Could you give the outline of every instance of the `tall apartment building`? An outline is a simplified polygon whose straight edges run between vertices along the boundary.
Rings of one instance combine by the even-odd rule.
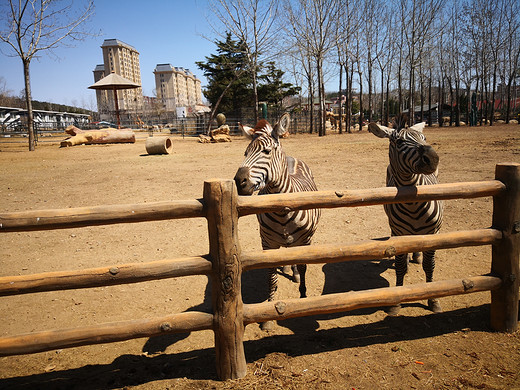
[[[95,83],[112,72],[117,73],[123,77],[141,85],[141,76],[139,58],[139,52],[131,46],[117,39],[106,39],[101,46],[103,54],[103,64],[97,65],[94,71],[93,70]],[[143,96],[142,92],[142,88],[137,88],[118,91],[118,103],[120,111],[138,111],[142,109]],[[113,92],[109,91],[100,91],[96,91],[98,110],[101,113],[113,112],[115,108]]]
[[[193,111],[196,105],[202,105],[202,95],[201,82],[189,69],[185,69],[181,67],[174,67],[168,63],[166,64],[157,64],[154,71],[156,87],[157,100],[163,103],[166,110],[175,112],[177,108],[185,107],[188,112]]]

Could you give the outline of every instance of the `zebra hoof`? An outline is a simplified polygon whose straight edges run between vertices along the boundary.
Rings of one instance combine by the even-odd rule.
[[[396,316],[398,315],[401,308],[401,307],[400,303],[399,305],[391,306],[387,308],[386,307],[386,312],[388,316]]]
[[[267,321],[260,324],[260,329],[264,331],[271,331],[274,329],[275,325],[275,321],[274,321],[270,320],[272,321]]]
[[[428,306],[431,311],[435,313],[439,313],[443,312],[443,310],[438,299],[431,299],[429,300],[428,301]]]
[[[422,254],[419,252],[415,253],[413,253],[411,261],[412,263],[421,264],[422,264]]]

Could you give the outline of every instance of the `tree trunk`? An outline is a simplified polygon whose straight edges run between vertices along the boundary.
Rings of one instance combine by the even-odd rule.
[[[442,117],[443,115],[443,103],[442,94],[441,79],[439,79],[438,82],[438,106],[437,110],[438,112],[438,116],[437,120],[438,120],[439,127],[442,127],[443,123]]]
[[[310,72],[308,77],[309,91],[309,99],[308,99],[310,111],[310,117],[309,115],[310,121],[309,131],[312,135],[313,132],[314,126],[314,90],[312,76]]]
[[[348,122],[349,120],[348,127],[348,131],[351,132],[352,118],[352,114],[353,94],[352,88],[353,82],[354,66],[353,62],[350,71],[349,82],[348,86],[349,90],[349,101]]]
[[[358,65],[359,85],[360,90],[359,95],[359,130],[361,131],[363,124],[363,88],[362,75],[361,66],[358,61]]]
[[[322,70],[323,72],[322,65],[322,60],[318,55],[317,62],[317,66],[318,88],[319,110],[318,114],[319,122],[319,129],[318,127],[319,136],[325,136],[325,101],[324,90],[323,79]]]
[[[506,123],[509,123],[511,110],[511,86],[513,79],[514,78],[510,77],[506,88],[507,103],[506,110],[506,115],[505,119]]]
[[[455,82],[455,105],[456,103],[455,110],[455,126],[458,127],[460,126],[460,115],[461,113],[459,97],[460,93],[460,81],[457,79]]]
[[[370,60],[370,50],[368,54],[369,55],[369,59],[368,74],[368,89],[369,87],[368,96],[368,122],[372,122],[372,64]]]
[[[420,112],[420,121],[418,122],[423,122],[424,120],[424,82],[423,77],[422,66],[420,66],[420,107],[421,105]]]
[[[26,59],[22,59],[23,65],[24,76],[25,90],[25,96],[27,108],[27,124],[29,143],[29,151],[34,151],[36,147],[36,140],[35,136],[33,116],[32,101],[30,82],[30,69],[29,71],[30,60]]]
[[[351,118],[351,85],[349,73],[350,69],[349,68],[348,59],[345,63],[345,65],[346,91],[345,114],[345,122],[346,132],[350,134]]]
[[[428,94],[428,126],[432,127],[432,111],[431,107],[432,105],[432,76],[431,67],[430,69],[429,75]]]
[[[339,77],[339,104],[339,118],[337,126],[338,126],[338,130],[339,134],[342,134],[342,85],[342,71],[343,67],[341,63],[340,62]]]
[[[497,66],[495,63],[494,67],[492,91],[491,104],[490,126],[493,126],[494,122],[495,101],[496,90],[497,74]]]
[[[255,123],[258,122],[259,118],[258,113],[258,103],[259,105],[258,96],[257,83],[256,70],[256,66],[252,71],[253,92],[254,98],[254,111]]]

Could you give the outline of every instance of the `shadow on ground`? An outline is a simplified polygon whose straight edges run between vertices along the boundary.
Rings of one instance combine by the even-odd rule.
[[[300,324],[298,334],[273,336],[257,340],[248,341],[244,343],[247,361],[253,362],[273,352],[287,353],[290,357],[316,353],[410,340],[422,339],[450,333],[469,327],[474,331],[488,331],[489,304],[437,314],[427,314],[423,316],[409,316],[387,317],[381,321],[369,324],[362,324],[347,328],[339,328],[324,330],[316,330],[312,327],[306,328]],[[0,380],[0,389],[112,389],[138,385],[158,380],[181,378],[197,380],[216,380],[215,357],[213,348],[174,354],[160,354],[155,356],[135,355],[122,355],[109,364],[90,365],[75,369]]]

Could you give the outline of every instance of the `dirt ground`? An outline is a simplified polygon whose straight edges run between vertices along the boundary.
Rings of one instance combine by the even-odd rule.
[[[245,347],[248,369],[246,378],[224,382],[216,381],[212,331],[204,331],[0,358],[0,389],[9,389],[339,389],[520,389],[520,332],[509,334],[496,333],[489,330],[489,292],[442,298],[444,313],[434,315],[425,308],[425,301],[405,305],[398,317],[388,317],[382,308],[281,321],[270,334],[263,333],[256,323],[246,326]],[[25,139],[0,139],[0,212],[191,199],[201,198],[204,179],[233,177],[248,142],[236,136],[231,143],[201,144],[193,137],[175,137],[173,154],[147,156],[144,145],[147,134],[142,133],[135,144],[77,146],[59,149],[60,137],[41,139],[36,152],[28,152]],[[206,221],[195,219],[102,226],[61,230],[0,234],[0,276],[79,269],[205,254],[208,250]],[[188,310],[209,310],[207,280],[203,275],[111,287],[0,297],[0,336],[142,318],[151,318]],[[387,142],[364,131],[352,134],[333,134],[320,138],[315,135],[294,135],[282,141],[285,153],[301,158],[310,164],[320,191],[384,187],[387,161]],[[520,162],[520,125],[502,126],[425,129],[426,137],[439,153],[441,183],[493,179],[496,162]],[[309,296],[395,285],[391,260],[309,265],[307,286]],[[382,205],[367,207],[324,210],[314,241],[318,244],[360,241],[390,235]],[[436,281],[486,273],[490,271],[491,247],[472,247],[437,251]],[[491,198],[446,201],[444,232],[491,226]],[[240,219],[239,233],[242,249],[261,249],[256,217],[250,216]],[[260,281],[264,273],[251,271],[243,275],[243,296],[246,303],[258,302],[266,286]],[[282,276],[277,298],[298,298],[298,286]],[[411,264],[405,283],[419,283],[425,279],[420,265]]]

